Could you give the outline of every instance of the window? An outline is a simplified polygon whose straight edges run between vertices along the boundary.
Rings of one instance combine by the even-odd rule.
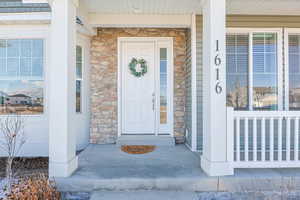
[[[292,110],[300,110],[300,34],[293,33],[288,35],[288,62],[289,64],[288,69],[289,87],[288,91],[289,101],[289,109]]]
[[[43,93],[44,83],[43,77],[44,57],[44,45],[42,39],[10,39],[6,40],[0,39],[0,114],[11,114],[15,113],[22,114],[41,114],[44,110],[44,97]]]
[[[167,124],[167,48],[160,48],[160,124]]]
[[[238,110],[244,110],[248,109],[249,105],[249,97],[248,93],[249,83],[248,76],[249,78],[248,69],[249,64],[248,60],[249,54],[248,56],[249,48],[249,39],[247,34],[243,34],[239,35],[234,34],[227,36],[227,45],[226,43],[227,54],[227,106],[233,107]]]
[[[277,72],[279,72],[278,65],[278,37],[276,32],[247,32],[243,33],[227,34],[226,44],[227,52],[226,54],[227,60],[226,68],[227,66],[227,106],[232,106],[236,110],[279,110],[279,101],[280,97],[279,90],[279,76],[283,76]]]
[[[83,54],[82,47],[80,46],[76,46],[76,111],[77,113],[81,113],[82,111],[81,98],[82,100],[82,76],[83,58]]]

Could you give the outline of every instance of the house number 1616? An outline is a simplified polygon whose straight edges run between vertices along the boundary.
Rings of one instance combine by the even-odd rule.
[[[222,63],[222,59],[219,56],[219,40],[216,40],[216,55],[214,59],[214,63],[216,68],[216,79],[215,92],[218,94],[222,93],[223,88],[222,87],[220,82],[219,71],[219,67]]]

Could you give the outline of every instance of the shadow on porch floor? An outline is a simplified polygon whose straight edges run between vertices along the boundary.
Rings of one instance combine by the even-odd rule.
[[[79,192],[101,190],[171,190],[194,191],[227,191],[234,192],[257,191],[263,191],[300,190],[300,169],[247,169],[235,170],[235,176],[219,177],[209,177],[200,169],[200,156],[192,152],[183,145],[177,145],[173,147],[166,147],[160,146],[153,152],[147,154],[137,155],[128,154],[121,151],[117,145],[89,145],[84,151],[79,154],[79,167],[75,173],[69,178],[60,178],[56,179],[58,186],[61,191],[74,191]]]

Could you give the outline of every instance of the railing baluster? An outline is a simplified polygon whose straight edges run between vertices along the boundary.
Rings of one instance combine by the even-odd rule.
[[[294,160],[297,161],[299,160],[298,151],[298,147],[299,143],[298,139],[299,141],[299,129],[298,131],[299,127],[299,119],[297,116],[295,119],[295,132],[294,143],[295,141],[294,146]]]
[[[236,119],[236,161],[238,161],[239,163],[240,159],[240,119],[238,116]]]
[[[265,147],[265,118],[263,117],[261,121],[261,131],[262,135],[261,140],[262,140],[261,142],[262,146],[261,149],[262,147],[261,154],[261,160],[264,161],[265,161],[266,148]]]
[[[274,159],[274,118],[270,118],[270,161],[273,161]]]
[[[278,161],[282,161],[282,121],[284,120],[280,117],[279,119],[278,117]]]
[[[245,120],[245,133],[244,131],[245,135],[245,146],[244,144],[245,152],[244,150],[245,156],[245,161],[248,161],[248,118],[245,118],[244,122]]]
[[[287,123],[286,130],[287,128],[286,133],[286,160],[289,161],[290,161],[290,132],[291,134],[290,129],[291,121],[289,117],[287,117]]]
[[[257,161],[257,119],[255,118],[253,118],[253,161]]]
[[[234,168],[267,168],[296,167],[300,166],[300,111],[269,111],[271,112],[263,111],[253,111],[249,112],[239,111],[232,111],[232,117],[235,123],[231,124],[231,128],[227,126],[227,131],[233,133],[234,135],[231,139],[232,141],[227,140],[227,144],[232,148],[227,150],[232,152],[234,148],[234,153],[228,154],[227,153],[229,160],[232,160]]]

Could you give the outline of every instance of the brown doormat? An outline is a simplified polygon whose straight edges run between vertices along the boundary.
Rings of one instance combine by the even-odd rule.
[[[121,145],[121,150],[129,154],[142,154],[149,153],[155,150],[155,146],[153,145],[123,145],[122,147]]]

